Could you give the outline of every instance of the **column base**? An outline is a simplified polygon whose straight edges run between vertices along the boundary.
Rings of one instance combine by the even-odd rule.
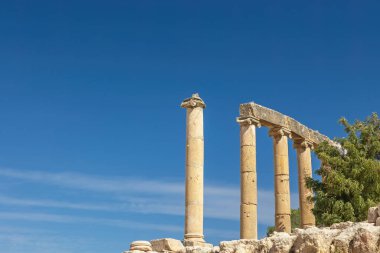
[[[184,236],[184,240],[189,241],[197,241],[204,242],[204,238],[203,234],[195,233],[186,233]]]
[[[184,235],[185,239],[183,241],[184,246],[197,247],[203,247],[212,248],[213,246],[212,244],[208,243],[205,242],[204,237],[202,234],[190,233],[188,233]]]

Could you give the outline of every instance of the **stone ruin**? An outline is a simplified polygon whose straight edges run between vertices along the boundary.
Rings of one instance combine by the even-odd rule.
[[[193,252],[212,253],[281,252],[307,252],[328,252],[332,253],[345,252],[379,252],[380,232],[380,223],[380,212],[378,207],[369,209],[368,222],[356,223],[348,222],[336,224],[329,228],[315,228],[315,218],[312,212],[313,203],[309,198],[314,194],[305,186],[305,179],[312,176],[311,150],[323,141],[327,141],[334,145],[338,145],[327,137],[314,130],[308,128],[294,119],[273,110],[252,102],[240,105],[240,114],[237,120],[240,126],[240,170],[241,180],[240,227],[240,240],[223,242],[217,247],[205,242],[203,232],[203,187],[204,154],[203,111],[206,105],[197,93],[192,96],[184,100],[180,105],[187,110],[186,121],[186,173],[185,196],[185,224],[183,241],[168,238],[149,241],[136,241],[131,243],[129,251],[123,253],[162,252],[169,252],[188,253]],[[256,129],[262,126],[269,128],[269,136],[273,138],[275,186],[275,232],[272,236],[257,241],[257,189],[256,156]],[[293,146],[297,153],[298,171],[299,200],[301,215],[301,229],[295,229],[291,234],[289,172],[288,139],[293,139]]]

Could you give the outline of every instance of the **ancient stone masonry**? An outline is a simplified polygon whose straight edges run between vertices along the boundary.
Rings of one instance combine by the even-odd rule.
[[[245,239],[257,239],[257,182],[256,159],[256,128],[262,126],[270,128],[269,135],[273,138],[275,189],[275,227],[277,232],[291,232],[291,220],[290,189],[288,147],[288,139],[293,139],[297,155],[299,180],[299,198],[301,213],[301,227],[315,226],[315,219],[312,212],[313,204],[310,199],[313,193],[305,186],[305,179],[312,176],[311,150],[314,146],[325,140],[331,142],[327,137],[316,131],[310,129],[293,119],[276,111],[254,103],[240,104],[240,116],[236,119],[240,126],[240,164],[241,186],[240,221],[240,238]],[[204,152],[203,121],[203,111],[205,104],[198,94],[193,94],[193,96],[184,100],[180,106],[187,109],[186,132],[186,172],[185,215],[185,232],[184,239],[185,245],[200,245],[204,243],[203,226],[203,174]]]
[[[152,247],[150,243],[151,242],[145,241],[135,241],[130,244],[130,251],[133,252],[148,252],[152,251]]]
[[[186,121],[186,175],[185,198],[185,234],[184,236],[185,244],[197,242],[202,243],[204,242],[203,227],[203,189],[204,187],[203,182],[204,174],[203,170],[204,164],[204,146],[203,123],[203,109],[205,108],[205,104],[198,94],[193,94],[191,98],[187,98],[181,103],[181,107],[186,108],[187,112]]]
[[[221,242],[220,248],[205,242],[203,231],[204,158],[203,110],[207,107],[198,94],[193,94],[192,97],[186,99],[181,103],[181,107],[186,109],[186,119],[185,212],[184,241],[167,238],[150,241],[136,241],[131,243],[129,253],[136,253],[148,252],[209,253],[262,252],[312,252],[326,252],[313,250],[318,249],[318,245],[307,245],[297,242],[298,238],[306,238],[316,236],[316,240],[312,239],[314,244],[318,244],[320,238],[330,240],[327,247],[331,248],[332,236],[336,236],[337,230],[319,230],[315,228],[315,219],[312,212],[313,204],[310,198],[313,194],[305,185],[305,179],[312,176],[311,150],[322,141],[327,141],[333,145],[337,145],[328,138],[316,131],[310,129],[293,119],[276,111],[254,103],[240,104],[240,114],[236,121],[240,124],[240,168],[241,190],[240,218],[240,241]],[[257,176],[256,159],[256,129],[262,126],[269,128],[269,134],[273,140],[274,161],[275,205],[275,226],[277,233],[272,237],[257,241]],[[299,197],[302,227],[313,230],[296,230],[291,236],[290,204],[288,142],[289,138],[293,140],[293,146],[296,150],[298,165]],[[378,207],[369,211],[369,221],[380,225],[380,212]],[[374,230],[366,225],[359,225],[354,228],[368,228],[369,234]],[[304,247],[312,247],[312,251],[304,251]],[[376,228],[376,233],[380,232]]]
[[[292,135],[296,138],[301,138],[309,140],[312,144],[318,144],[323,141],[327,141],[335,145],[336,144],[326,136],[321,134],[317,131],[308,128],[294,119],[269,108],[259,105],[255,103],[251,102],[252,103],[240,104],[240,117],[253,117],[259,120],[261,125],[271,128],[274,127],[282,127],[291,131]]]
[[[295,139],[293,145],[297,152],[298,170],[299,197],[299,204],[301,212],[301,226],[304,227],[311,226],[315,225],[315,218],[312,212],[314,205],[310,199],[313,194],[309,188],[305,187],[306,183],[305,178],[312,177],[311,151],[313,144],[304,139]]]
[[[291,233],[291,224],[290,215],[291,215],[290,200],[289,170],[288,145],[288,138],[291,138],[291,134],[290,130],[283,127],[272,127],[269,132],[269,134],[273,139],[274,161],[274,173],[275,181],[274,179],[275,191],[275,225],[276,231],[280,232],[284,232]]]
[[[272,236],[259,240],[243,240],[225,241],[220,243],[220,253],[378,253],[380,249],[379,245],[380,235],[380,227],[364,222],[355,223],[351,222],[336,223],[327,228],[310,227],[306,229],[295,229],[292,234],[281,232],[275,232]],[[194,253],[198,251],[193,250]]]
[[[375,207],[370,207],[368,211],[368,223],[373,223],[377,226],[380,226],[380,205]]]
[[[316,131],[310,129],[293,119],[278,112],[252,102],[240,105],[240,115],[236,120],[240,124],[241,160],[241,214],[240,218],[241,228],[241,239],[257,239],[257,216],[256,149],[256,127],[264,126],[269,128],[269,134],[273,139],[274,162],[275,204],[275,228],[277,232],[291,232],[291,223],[290,216],[291,210],[290,200],[288,143],[288,139],[293,139],[297,155],[298,166],[299,198],[301,214],[301,227],[315,226],[315,219],[312,212],[313,204],[310,199],[313,194],[305,185],[305,179],[312,176],[311,150],[317,145],[323,141],[327,141],[333,145],[337,145],[327,137]]]
[[[376,226],[372,221],[371,223],[365,222],[344,222],[335,224],[330,227],[309,227],[305,229],[295,229],[292,234],[281,232],[276,232],[269,237],[264,238],[260,240],[252,239],[245,239],[220,242],[219,246],[210,247],[190,246],[184,246],[181,241],[173,239],[166,238],[143,243],[145,247],[137,248],[132,244],[137,245],[134,241],[131,245],[131,250],[123,252],[125,253],[221,253],[376,253],[380,252],[380,226]],[[369,214],[377,216],[378,207],[371,210]],[[137,244],[142,245],[140,240]]]
[[[240,237],[244,239],[253,238],[257,238],[257,189],[256,166],[256,127],[260,126],[259,121],[252,117],[239,117],[237,120],[240,125],[240,159],[241,167],[240,165],[241,181],[241,193],[240,216],[241,220],[240,233]]]

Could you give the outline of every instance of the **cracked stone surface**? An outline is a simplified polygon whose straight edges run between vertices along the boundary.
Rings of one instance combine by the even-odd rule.
[[[374,223],[364,222],[345,222],[335,224],[330,227],[311,227],[304,229],[296,229],[290,234],[282,232],[278,233],[275,232],[272,236],[264,238],[260,240],[240,240],[224,241],[220,242],[219,246],[208,247],[194,246],[183,246],[181,241],[169,238],[151,241],[153,250],[148,253],[159,252],[194,253],[375,253],[380,252],[380,226],[376,226]],[[125,251],[131,253],[141,253],[136,251]]]

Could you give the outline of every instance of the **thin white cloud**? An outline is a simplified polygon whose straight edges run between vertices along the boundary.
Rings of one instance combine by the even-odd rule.
[[[61,201],[41,199],[37,200],[38,199],[23,199],[11,197],[3,195],[0,195],[0,204],[7,205],[31,206],[44,207],[60,208],[75,209],[107,211],[119,211],[121,210],[120,206],[119,208],[113,207],[111,208],[109,204],[77,203],[69,202],[65,201]]]
[[[51,194],[46,195],[45,198],[29,198],[16,191],[11,194],[0,193],[0,206],[12,206],[33,207],[26,212],[10,212],[4,211],[0,213],[0,221],[24,221],[25,226],[42,223],[84,224],[104,226],[121,227],[129,230],[154,231],[179,234],[183,234],[183,227],[174,225],[168,220],[168,224],[161,224],[131,220],[104,218],[102,212],[118,212],[123,213],[134,212],[144,214],[159,214],[184,216],[184,184],[180,181],[150,180],[131,178],[114,178],[76,173],[57,173],[38,171],[29,171],[0,168],[0,176],[9,182],[16,181],[31,186],[35,184],[41,185],[52,191],[61,190],[60,194],[70,191],[78,194],[78,198],[65,200],[65,195],[60,195],[60,199],[52,199]],[[52,252],[63,253],[75,253],[77,248],[62,246],[62,242],[70,239],[61,235],[52,235],[47,232],[45,236],[41,234],[36,237],[36,233],[9,230],[0,228],[0,251],[15,253],[22,252],[26,249],[35,249],[31,253],[37,252],[42,253]],[[205,218],[228,220],[238,223],[239,219],[240,193],[239,186],[229,186],[214,184],[206,184],[204,201],[205,207],[204,214]],[[274,225],[274,191],[258,189],[258,223],[265,226]],[[239,230],[219,229],[205,227],[205,235],[223,240],[239,238]],[[68,215],[56,214],[56,209],[88,210],[88,215],[83,216],[78,213],[72,212]],[[298,206],[298,196],[292,192],[291,197],[293,208]],[[77,242],[84,249],[89,242]],[[81,198],[92,194],[96,198]]]
[[[107,193],[108,203],[77,203],[62,201],[42,199],[21,199],[4,195],[0,195],[0,204],[5,205],[16,205],[78,209],[98,211],[114,211],[112,212],[125,211],[152,214],[184,215],[184,187],[183,183],[166,181],[123,178],[108,178],[76,173],[60,172],[55,173],[38,171],[28,171],[5,168],[0,168],[0,176],[62,187],[66,189],[83,190],[93,192],[103,192]],[[204,214],[206,218],[213,218],[239,221],[240,191],[239,187],[212,185],[206,185],[204,202],[205,206]],[[273,191],[258,189],[258,220],[259,224],[270,225],[274,223],[274,195]],[[298,197],[295,193],[291,193],[292,208],[298,207]]]
[[[164,224],[155,224],[124,220],[115,219],[97,218],[77,216],[67,215],[62,215],[47,213],[36,213],[8,212],[0,212],[0,220],[21,220],[30,221],[64,223],[81,223],[96,224],[108,226],[112,226],[123,227],[132,229],[164,231],[169,232],[179,232],[183,230],[183,227]]]
[[[6,168],[0,168],[0,176],[8,177],[23,180],[38,182],[55,185],[63,187],[67,187],[84,190],[89,190],[99,192],[127,192],[158,193],[163,193],[167,194],[172,193],[181,193],[184,191],[183,184],[175,182],[165,182],[150,180],[123,178],[101,178],[96,176],[77,173],[61,172],[51,173],[53,172],[22,170],[18,170]]]
[[[90,249],[96,244],[105,243],[91,238],[87,238],[79,237],[74,234],[61,234],[54,231],[48,230],[36,229],[28,227],[0,227],[0,252],[15,253],[23,252],[36,253],[75,253],[80,249],[81,252],[94,252]]]
[[[32,222],[42,222],[65,223],[77,223],[92,224],[96,224],[104,226],[111,226],[127,228],[133,230],[149,230],[169,232],[182,233],[183,231],[183,226],[178,226],[165,224],[137,222],[123,219],[124,220],[117,219],[85,217],[81,216],[65,215],[61,215],[46,213],[40,213],[4,212],[0,212],[0,220],[22,220]],[[215,236],[228,238],[229,237],[235,236],[237,232],[226,229],[222,230],[209,228],[205,230],[209,236]],[[5,239],[0,236],[0,240]],[[14,240],[18,237],[13,237]],[[0,235],[2,235],[1,231]]]

